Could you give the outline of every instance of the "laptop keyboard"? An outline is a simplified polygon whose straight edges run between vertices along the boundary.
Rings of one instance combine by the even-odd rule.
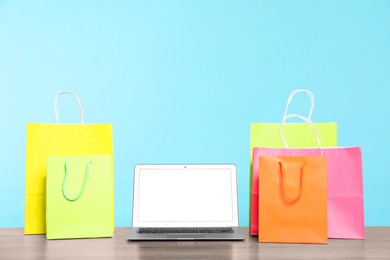
[[[193,228],[139,228],[138,233],[143,234],[156,234],[177,233],[233,233],[233,229],[230,227],[211,227],[213,228],[208,227],[204,227],[200,228],[197,227]]]

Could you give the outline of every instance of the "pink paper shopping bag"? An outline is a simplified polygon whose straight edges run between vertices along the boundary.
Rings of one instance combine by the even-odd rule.
[[[363,193],[362,166],[362,162],[361,147],[316,148],[257,148],[253,149],[252,207],[258,204],[259,199],[258,194],[259,189],[258,185],[259,175],[259,157],[266,156],[325,156],[327,160],[328,192],[328,238],[334,238],[357,239],[364,239],[364,216]],[[252,224],[256,223],[259,219],[252,219]],[[302,117],[294,115],[290,115],[285,118],[292,117]],[[262,231],[258,230],[259,234]],[[306,119],[305,121],[311,121]]]

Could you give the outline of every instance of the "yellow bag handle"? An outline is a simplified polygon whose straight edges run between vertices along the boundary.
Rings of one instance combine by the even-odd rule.
[[[59,124],[58,107],[58,98],[60,95],[67,94],[73,95],[76,99],[79,107],[80,113],[80,123],[83,124],[84,124],[84,122],[83,111],[81,102],[79,96],[73,92],[69,91],[62,91],[58,93],[57,94],[55,97],[54,104],[54,108],[56,120],[56,123]]]

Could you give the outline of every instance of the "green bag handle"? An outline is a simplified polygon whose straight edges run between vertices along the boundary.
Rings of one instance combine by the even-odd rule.
[[[73,197],[71,197],[67,194],[66,189],[66,185],[68,173],[68,161],[65,161],[65,173],[62,188],[62,192],[64,197],[69,201],[75,201],[79,199],[84,192],[86,185],[86,183],[88,179],[90,168],[92,161],[89,161],[87,165],[86,172],[84,178],[83,184],[81,190],[77,196]]]
[[[308,95],[310,99],[311,103],[311,105],[310,110],[307,117],[310,121],[313,112],[314,106],[314,96],[312,92],[308,90],[302,89],[298,89],[294,91],[290,94],[290,95],[287,101],[286,108],[285,106],[285,111],[283,117],[284,119],[287,115],[287,114],[291,101],[294,97],[296,94],[300,93],[304,93]]]
[[[280,168],[282,175],[282,191],[283,197],[287,202],[294,203],[301,197],[303,189],[303,182],[304,172],[306,164],[306,162],[301,166],[300,171],[300,185],[298,193],[295,197],[291,197],[287,195],[285,188],[285,170],[282,162],[279,162]]]

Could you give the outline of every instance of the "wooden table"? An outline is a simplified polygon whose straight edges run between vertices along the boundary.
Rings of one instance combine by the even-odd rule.
[[[245,241],[227,241],[219,242],[215,241],[183,242],[130,242],[125,239],[129,228],[116,228],[114,238],[94,239],[54,240],[47,241],[45,235],[31,235],[25,236],[22,229],[0,229],[0,259],[103,259],[156,259],[160,260],[169,259],[355,259],[390,259],[390,227],[366,227],[366,240],[341,240],[331,239],[328,245],[277,244],[259,244],[256,237],[249,237],[247,228],[242,228],[247,237]]]

